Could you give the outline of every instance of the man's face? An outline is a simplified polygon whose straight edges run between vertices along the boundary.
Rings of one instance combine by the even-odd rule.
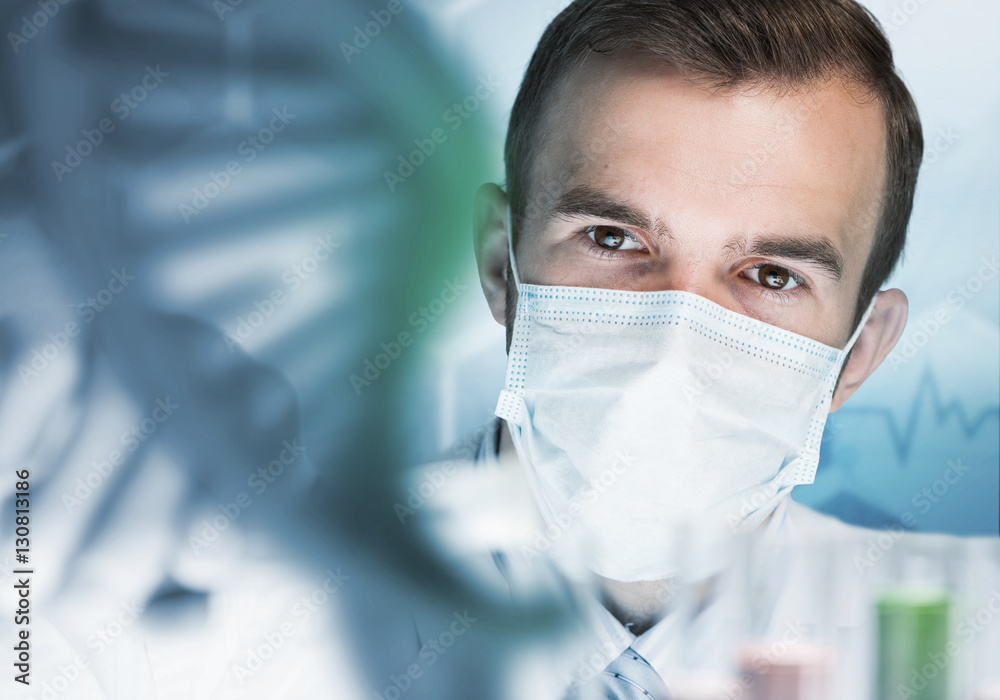
[[[654,59],[627,56],[592,56],[568,79],[548,118],[530,182],[532,193],[526,220],[521,222],[516,256],[523,283],[595,287],[640,291],[685,289],[729,309],[839,348],[847,342],[866,258],[872,245],[884,180],[885,141],[881,110],[875,101],[860,103],[839,80],[811,86],[806,90],[780,92],[758,87],[713,91],[684,79]]]

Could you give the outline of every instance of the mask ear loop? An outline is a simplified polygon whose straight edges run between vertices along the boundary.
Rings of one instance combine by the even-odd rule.
[[[510,264],[516,289],[520,290],[521,284],[518,272],[516,260],[514,253],[513,234],[513,225],[512,221],[513,217],[512,210],[508,204],[507,213],[507,244]]]
[[[880,292],[876,292],[871,301],[867,309],[860,320],[851,337],[843,349],[845,355],[850,352],[856,342],[868,320],[873,311]]]

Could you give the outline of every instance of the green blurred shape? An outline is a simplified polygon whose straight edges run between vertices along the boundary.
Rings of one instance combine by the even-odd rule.
[[[942,588],[909,586],[893,588],[882,593],[877,602],[878,624],[878,673],[876,699],[881,700],[947,700],[949,667],[951,656],[948,651],[948,624],[951,601],[949,593]]]

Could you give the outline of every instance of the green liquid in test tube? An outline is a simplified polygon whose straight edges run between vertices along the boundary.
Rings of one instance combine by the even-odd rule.
[[[883,593],[877,602],[878,622],[878,682],[877,700],[886,700],[903,697],[913,700],[948,700],[948,665],[951,659],[946,650],[950,599],[948,592],[938,588],[899,587]]]

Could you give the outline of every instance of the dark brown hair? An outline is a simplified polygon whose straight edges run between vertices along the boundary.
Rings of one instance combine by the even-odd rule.
[[[891,48],[878,22],[866,9],[852,0],[577,0],[560,13],[543,34],[529,65],[512,110],[505,150],[507,182],[515,241],[520,224],[559,193],[532,190],[532,164],[542,139],[545,113],[564,78],[591,53],[611,54],[629,48],[655,57],[720,89],[744,84],[794,88],[834,77],[845,79],[870,98],[877,100],[883,111],[886,136],[886,178],[874,242],[866,263],[855,311],[854,325],[895,266],[903,249],[923,147],[920,119],[911,96],[895,70]]]

